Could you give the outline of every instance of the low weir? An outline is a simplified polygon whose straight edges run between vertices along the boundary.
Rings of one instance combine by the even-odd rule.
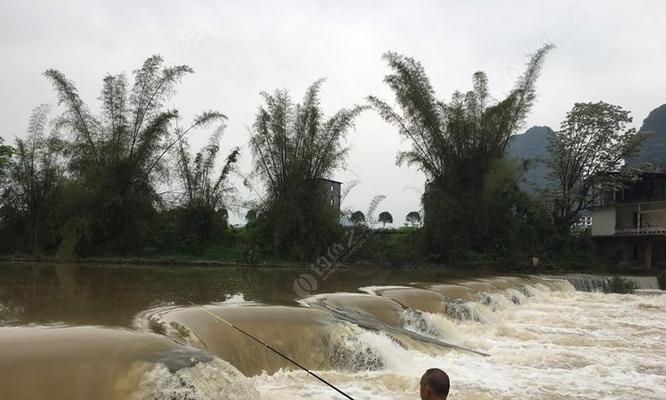
[[[22,308],[3,299],[4,288],[0,282],[0,332],[0,399],[172,399],[338,399],[339,395],[270,351],[210,315],[217,315],[257,337],[312,370],[357,399],[413,399],[418,397],[418,378],[426,368],[443,367],[453,379],[452,399],[473,399],[666,398],[666,297],[657,290],[629,295],[605,294],[612,277],[580,275],[556,276],[441,277],[423,275],[413,280],[393,277],[385,283],[362,280],[355,291],[347,280],[342,283],[343,290],[323,292],[301,297],[285,292],[269,294],[276,300],[268,301],[241,292],[224,294],[216,301],[193,298],[206,312],[183,298],[165,296],[172,291],[163,277],[153,295],[151,283],[145,283],[151,306],[135,310],[125,325],[79,322],[66,316],[81,317],[58,302],[68,296],[53,297],[52,314],[66,320],[49,322],[26,303]],[[91,286],[75,276],[67,276],[68,289],[81,293]],[[656,289],[656,278],[628,277],[640,289]],[[271,285],[248,293],[263,294],[281,284],[266,279]]]
[[[555,277],[566,280],[572,284],[576,290],[590,292],[598,291],[601,292],[607,292],[611,291],[612,283],[613,279],[621,279],[626,281],[632,283],[635,289],[644,290],[659,290],[659,284],[657,278],[653,276],[605,276],[595,275],[573,274]]]

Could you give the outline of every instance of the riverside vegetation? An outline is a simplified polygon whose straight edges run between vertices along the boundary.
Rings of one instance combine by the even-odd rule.
[[[310,262],[343,238],[348,228],[370,232],[360,248],[345,261],[397,266],[430,263],[440,265],[522,267],[533,254],[547,264],[575,269],[606,265],[585,251],[585,233],[573,229],[578,211],[588,204],[594,188],[613,186],[633,177],[637,169],[624,167],[622,160],[636,155],[646,135],[625,128],[632,118],[621,107],[603,103],[576,103],[550,141],[551,184],[547,190],[527,193],[519,183],[532,166],[507,155],[510,136],[521,128],[536,98],[536,85],[541,68],[552,46],[545,46],[531,56],[523,73],[506,97],[494,101],[484,72],[473,73],[471,91],[455,91],[447,102],[437,97],[423,66],[417,60],[389,51],[383,57],[390,71],[383,79],[395,96],[395,103],[370,95],[363,104],[352,105],[325,117],[319,100],[323,81],[312,83],[301,103],[295,103],[285,89],[263,94],[265,104],[260,107],[249,133],[251,154],[243,154],[238,148],[228,149],[222,161],[221,135],[227,115],[208,109],[184,124],[178,110],[167,107],[179,82],[194,71],[186,65],[168,66],[159,55],[151,57],[129,78],[122,74],[104,76],[100,95],[101,107],[96,115],[80,96],[74,83],[58,70],[50,69],[43,74],[53,85],[62,112],[49,120],[50,106],[35,107],[24,138],[0,142],[0,254],[10,255],[53,256],[71,260],[82,257],[139,257],[236,261],[244,263]],[[319,182],[342,166],[347,155],[346,138],[352,131],[354,120],[363,112],[376,112],[410,142],[412,148],[398,154],[398,162],[417,167],[428,177],[420,213],[411,211],[401,229],[374,229],[372,215],[350,215],[353,226],[340,225],[341,214],[330,206]],[[229,227],[228,216],[234,204],[239,204],[232,182],[240,158],[252,155],[255,164],[250,179],[260,181],[261,200],[252,204],[243,228]],[[192,155],[187,140],[194,130],[212,130],[208,145]],[[384,225],[403,219],[383,211],[379,220]]]

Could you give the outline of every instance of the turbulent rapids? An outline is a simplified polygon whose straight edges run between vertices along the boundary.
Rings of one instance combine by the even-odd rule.
[[[251,295],[262,292],[235,290],[217,301],[201,301],[207,311],[224,318],[303,364],[357,399],[418,399],[418,378],[425,369],[436,366],[445,369],[452,378],[451,399],[531,399],[666,398],[666,298],[657,289],[629,295],[603,294],[596,283],[584,283],[585,276],[548,278],[524,276],[469,278],[418,276],[416,282],[402,277],[386,279],[388,284],[366,280],[354,290],[346,280],[340,291],[319,293],[300,299],[282,292],[271,298]],[[337,399],[337,393],[197,307],[186,305],[185,294],[159,295],[172,289],[165,283],[153,292],[149,283],[144,292],[152,305],[121,316],[99,316],[97,320],[85,320],[62,303],[45,317],[26,303],[22,306],[7,301],[0,289],[0,347],[0,398],[22,399],[297,399],[302,398]],[[77,273],[70,275],[70,291],[87,290]],[[107,324],[104,318],[127,322]],[[654,289],[646,279],[645,289]]]

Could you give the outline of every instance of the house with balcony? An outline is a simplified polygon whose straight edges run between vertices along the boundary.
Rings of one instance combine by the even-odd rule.
[[[638,262],[646,268],[661,267],[666,267],[666,173],[655,173],[643,173],[637,182],[626,186],[621,190],[604,193],[600,196],[592,209],[592,222],[591,234],[595,249],[602,256],[619,261]]]

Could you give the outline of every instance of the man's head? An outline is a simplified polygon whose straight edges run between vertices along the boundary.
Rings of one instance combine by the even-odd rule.
[[[447,398],[449,392],[450,384],[448,375],[440,369],[436,368],[431,368],[425,372],[420,381],[420,396],[422,400],[443,400]]]

